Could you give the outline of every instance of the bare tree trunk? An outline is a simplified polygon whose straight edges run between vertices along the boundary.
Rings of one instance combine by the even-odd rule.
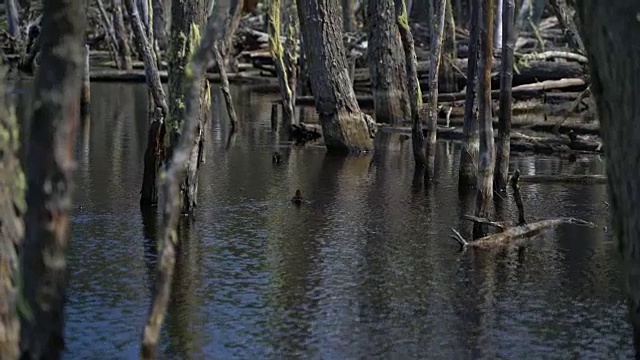
[[[281,40],[280,30],[281,28],[281,15],[280,10],[282,6],[281,0],[270,0],[269,4],[268,21],[269,47],[274,63],[279,82],[279,86],[282,98],[282,110],[283,122],[289,124],[293,121],[294,115],[294,105],[295,99],[289,85],[288,75],[284,60],[284,49]]]
[[[215,44],[216,34],[220,32],[220,26],[216,24],[215,18],[212,14],[209,18],[202,42],[192,58],[186,65],[188,69],[188,75],[185,80],[185,120],[182,124],[181,134],[175,147],[167,171],[163,186],[165,194],[165,202],[163,206],[163,224],[160,238],[162,242],[157,271],[158,273],[154,295],[150,309],[147,322],[144,329],[141,350],[141,359],[156,359],[158,342],[163,321],[169,301],[175,262],[176,246],[179,242],[176,229],[180,215],[181,205],[181,185],[184,181],[186,168],[195,144],[199,143],[197,134],[200,130],[202,103],[199,99],[202,95],[202,85],[207,65],[212,61],[212,50]]]
[[[507,186],[510,154],[510,139],[512,108],[512,85],[514,58],[514,48],[516,39],[514,30],[515,24],[515,0],[501,0],[504,5],[502,23],[502,38],[504,42],[502,45],[502,53],[500,83],[500,96],[499,115],[498,138],[494,184],[497,191],[501,191],[505,190]]]
[[[131,53],[123,17],[121,0],[112,0],[113,22],[114,29],[118,44],[118,69],[125,70],[132,70]]]
[[[640,102],[637,97],[640,92],[640,49],[637,45],[636,34],[640,33],[640,22],[637,17],[640,12],[640,2],[625,0],[586,0],[576,2],[581,33],[589,60],[592,84],[591,88],[596,99],[606,156],[607,185],[612,211],[612,228],[618,243],[618,249],[622,259],[629,319],[633,329],[633,336],[636,359],[640,358],[640,207],[640,177],[638,177],[638,159],[640,159],[640,128],[637,124],[640,120]]]
[[[437,7],[437,20],[434,24],[435,28],[431,37],[431,52],[429,76],[429,89],[428,100],[429,98],[428,110],[429,118],[427,124],[426,148],[427,168],[427,174],[428,178],[432,177],[434,173],[437,134],[438,100],[438,78],[441,59],[445,20],[446,6],[447,0],[438,0]]]
[[[160,49],[166,49],[168,44],[166,26],[165,12],[164,5],[164,0],[153,0],[152,4],[153,14],[153,27],[156,40]]]
[[[20,296],[18,286],[20,278],[18,252],[23,240],[25,230],[22,216],[26,210],[25,195],[26,184],[19,160],[19,126],[13,105],[10,97],[11,93],[3,86],[0,90],[1,103],[0,108],[0,134],[6,134],[0,137],[0,177],[0,270],[0,305],[0,355],[0,359],[17,360],[20,356],[20,320],[18,312],[18,304]],[[2,68],[2,76],[4,80],[7,69]]]
[[[217,43],[222,56],[226,63],[232,51],[232,41],[239,25],[242,13],[241,11],[243,6],[244,0],[223,0],[223,2],[229,1],[227,5],[225,2],[225,13],[229,13],[221,19],[226,23],[220,38],[222,39]],[[213,6],[219,6],[220,0]],[[222,13],[218,13],[217,16],[225,15]]]
[[[8,33],[13,37],[15,41],[19,43],[21,40],[22,36],[21,36],[18,10],[16,4],[16,0],[6,0],[5,2],[7,18],[8,26]]]
[[[200,28],[206,16],[208,5],[205,0],[187,0],[183,2],[172,0],[171,33],[171,41],[168,58],[169,71],[168,75],[169,91],[169,113],[165,122],[168,140],[164,142],[169,144],[167,156],[171,156],[173,149],[177,143],[185,116],[185,97],[184,90],[187,77],[184,70],[188,63],[190,57],[200,42]],[[188,171],[184,182],[181,186],[182,196],[182,211],[186,214],[192,214],[195,210],[197,203],[197,178],[199,162],[193,160],[198,158],[193,155],[188,163]],[[204,114],[201,114],[201,119],[198,125],[198,133],[202,134],[202,118]],[[194,143],[201,144],[199,135]],[[203,91],[206,85],[203,81],[201,91]],[[197,99],[205,99],[200,94]]]
[[[367,54],[373,95],[376,121],[392,124],[397,124],[410,117],[410,110],[406,86],[406,73],[402,53],[402,45],[399,39],[394,0],[368,0],[369,38]]]
[[[496,8],[495,23],[493,46],[495,51],[501,51],[503,47],[502,45],[503,37],[503,29],[504,23],[503,18],[504,14],[503,9],[504,5],[503,4],[504,0],[496,0],[496,5],[495,10]]]
[[[97,5],[100,15],[101,19],[101,23],[104,30],[108,35],[109,39],[109,47],[112,54],[112,58],[116,64],[116,68],[118,65],[118,58],[119,54],[118,41],[112,23],[104,6],[102,0],[96,0]]]
[[[551,6],[563,29],[564,34],[571,49],[580,53],[585,54],[585,49],[584,44],[580,36],[578,29],[574,20],[575,12],[567,2],[566,0],[550,0]]]
[[[490,208],[493,197],[493,175],[495,164],[495,153],[492,123],[491,94],[491,70],[493,55],[493,34],[494,26],[493,22],[494,14],[494,4],[495,0],[485,0],[482,9],[481,44],[480,48],[479,75],[481,75],[479,83],[479,98],[478,102],[479,112],[479,134],[480,146],[478,168],[478,177],[477,194],[475,216],[485,218],[490,218],[489,213]],[[476,223],[474,226],[474,238],[484,237],[487,233],[486,225]]]
[[[342,0],[342,4],[343,26],[343,30],[346,32],[354,32],[356,29],[355,6],[355,0]]]
[[[412,145],[416,169],[423,171],[427,164],[424,142],[425,142],[419,110],[422,105],[422,96],[417,71],[417,57],[415,51],[414,42],[408,21],[407,10],[403,0],[396,0],[396,9],[400,8],[398,19],[398,25],[405,55],[405,64],[407,73],[409,96],[411,110],[412,128]]]
[[[26,235],[23,247],[21,267],[23,272],[24,296],[31,311],[32,320],[22,322],[22,347],[24,359],[59,358],[64,348],[64,306],[66,275],[66,255],[68,244],[69,211],[72,203],[72,171],[74,166],[73,151],[79,119],[79,102],[84,64],[84,34],[86,23],[86,12],[83,0],[50,0],[45,2],[41,38],[41,64],[38,70],[26,168],[28,183],[27,190]]]
[[[231,125],[231,132],[235,131],[238,122],[235,110],[229,88],[229,84],[223,59],[221,54],[217,46],[215,46],[214,51],[215,59],[218,64],[218,66],[221,82],[221,88],[227,109],[228,114]]]
[[[283,19],[282,26],[285,38],[284,49],[284,61],[289,88],[292,94],[293,104],[295,109],[296,90],[297,86],[298,64],[299,53],[298,50],[298,39],[300,38],[298,17],[296,7],[296,0],[284,0],[285,10],[282,15]]]
[[[142,23],[144,27],[145,31],[147,32],[150,27],[150,12],[148,0],[136,0],[137,9]]]
[[[370,125],[358,104],[349,78],[344,47],[341,38],[341,29],[338,12],[339,7],[338,0],[301,0],[297,3],[301,29],[304,39],[304,46],[307,57],[312,90],[323,131],[323,135],[328,152],[333,153],[346,153],[368,151],[373,150],[373,145]]]
[[[454,66],[457,56],[457,50],[455,38],[455,21],[452,8],[451,0],[446,0],[445,17],[445,25],[442,49],[442,65],[440,71],[440,79],[439,90],[448,93],[458,92],[458,86]]]
[[[464,138],[462,145],[460,160],[459,181],[459,187],[475,186],[477,182],[477,161],[479,148],[478,127],[478,122],[475,103],[475,96],[477,80],[478,52],[480,33],[481,8],[482,0],[471,0],[470,23],[471,21],[467,75],[467,81],[465,103],[464,121],[463,128]]]

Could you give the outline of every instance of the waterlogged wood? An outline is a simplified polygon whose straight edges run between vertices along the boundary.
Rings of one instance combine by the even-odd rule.
[[[19,343],[20,339],[20,320],[18,312],[19,292],[18,286],[19,280],[19,266],[18,249],[23,240],[25,230],[22,217],[26,209],[26,205],[24,195],[26,186],[18,155],[20,144],[18,122],[10,96],[10,91],[6,91],[3,86],[0,90],[0,141],[0,167],[3,171],[0,171],[0,305],[0,359],[17,360],[20,355]],[[4,80],[6,70],[4,66],[0,71]]]
[[[503,7],[502,12],[502,53],[500,93],[499,118],[498,137],[497,144],[494,186],[497,191],[502,191],[506,189],[508,179],[508,175],[510,154],[510,139],[512,116],[512,86],[514,54],[514,48],[516,39],[515,28],[515,0],[502,0]]]
[[[219,66],[218,67],[220,75],[221,81],[221,89],[225,102],[231,126],[231,132],[235,131],[238,122],[235,110],[229,88],[229,83],[227,78],[226,71],[224,64],[223,58],[219,49],[218,46],[214,46],[214,57]]]
[[[312,89],[315,99],[316,108],[321,122],[326,145],[328,152],[339,153],[356,153],[373,150],[373,143],[369,125],[357,102],[348,73],[345,52],[341,39],[341,30],[338,0],[309,0],[298,2],[298,11]]]
[[[220,32],[214,15],[209,17],[203,39],[193,56],[191,61],[186,64],[188,69],[185,79],[185,120],[182,124],[181,134],[175,147],[164,178],[163,187],[165,198],[163,206],[163,224],[160,236],[161,242],[161,249],[158,264],[155,291],[149,313],[147,322],[144,329],[141,350],[141,358],[146,360],[156,359],[160,332],[169,301],[175,263],[176,247],[179,243],[176,230],[181,212],[181,185],[186,177],[185,171],[195,144],[198,140],[196,134],[199,130],[201,119],[201,105],[202,85],[207,66],[212,60],[212,50],[215,44],[216,34]]]
[[[425,137],[426,141],[427,176],[430,180],[435,172],[436,140],[437,136],[438,100],[438,79],[441,60],[445,21],[446,7],[447,0],[438,0],[436,9],[437,11],[434,33],[431,37],[431,54],[429,75],[428,110],[427,132]]]
[[[464,123],[463,127],[464,137],[462,144],[460,159],[459,178],[459,186],[464,187],[472,185],[475,186],[477,182],[477,162],[479,149],[478,124],[475,96],[477,80],[481,15],[481,2],[475,0],[471,0],[470,17],[470,25],[469,54],[467,72],[467,85],[465,93],[461,94],[465,100]]]
[[[480,223],[488,225],[496,228],[500,230],[501,231],[503,231],[512,226],[511,222],[506,221],[502,222],[498,222],[489,220],[484,218],[480,218],[475,216],[469,215],[463,215],[463,218],[467,220],[472,221],[475,223]]]
[[[374,101],[375,118],[377,122],[384,122],[395,124],[410,118],[410,108],[406,84],[406,72],[402,54],[402,44],[398,34],[397,16],[394,0],[367,0],[367,9],[369,20],[367,57],[372,90]]]
[[[411,131],[412,135],[412,145],[415,163],[418,170],[427,167],[427,159],[425,151],[425,141],[422,127],[422,123],[419,110],[422,105],[422,96],[417,74],[417,61],[413,37],[408,22],[408,17],[405,0],[395,0],[401,3],[395,7],[401,9],[397,21],[405,56],[405,66],[407,74],[412,127]]]
[[[89,114],[90,96],[90,63],[89,58],[90,52],[89,45],[85,45],[84,58],[85,60],[83,70],[82,86],[80,102],[80,106],[81,116],[83,117]]]
[[[74,167],[73,151],[79,119],[79,102],[84,66],[84,44],[86,20],[84,0],[50,0],[44,2],[41,39],[41,62],[35,82],[35,94],[26,167],[27,179],[27,209],[25,217],[26,232],[21,255],[21,267],[23,274],[23,294],[32,317],[29,321],[22,322],[21,338],[22,359],[53,359],[60,358],[64,349],[64,308],[66,280],[66,255],[68,244],[69,213],[72,203],[72,171]]]
[[[480,31],[480,54],[478,70],[479,84],[478,83],[479,142],[477,192],[475,216],[489,218],[491,204],[493,199],[493,179],[495,163],[494,137],[492,123],[491,94],[491,69],[493,57],[494,4],[496,0],[486,0],[482,7],[482,21]],[[476,239],[487,234],[486,226],[475,223],[473,232]]]
[[[597,175],[521,175],[519,181],[522,183],[557,183],[572,184],[591,185],[595,185],[606,184],[607,180],[606,175],[601,175],[595,174]]]

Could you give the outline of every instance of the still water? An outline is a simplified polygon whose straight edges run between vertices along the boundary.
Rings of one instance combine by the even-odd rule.
[[[606,229],[606,191],[603,185],[582,186],[521,184],[528,220],[570,215],[597,223],[596,229],[565,225],[513,248],[485,252],[471,251],[461,253],[449,235],[451,226],[470,237],[470,224],[459,217],[473,210],[473,202],[457,193],[458,145],[439,143],[436,182],[427,190],[413,186],[413,164],[410,142],[384,133],[378,136],[378,150],[374,155],[345,159],[326,157],[322,146],[291,147],[283,131],[270,131],[270,102],[276,96],[245,88],[233,87],[241,124],[237,135],[229,140],[226,112],[215,95],[212,120],[207,127],[206,162],[201,168],[197,221],[181,233],[184,244],[178,259],[173,294],[161,339],[163,359],[425,359],[619,359],[632,357],[631,330],[626,321],[614,243]],[[75,206],[72,219],[67,310],[67,359],[136,359],[155,277],[157,219],[140,214],[138,203],[147,126],[145,85],[92,84],[92,116],[78,134]],[[519,156],[512,162],[526,174],[602,173],[601,158],[580,158],[572,164],[565,159]],[[23,93],[18,100],[18,116],[27,120],[33,98]],[[288,201],[298,187],[308,201],[298,209]],[[513,219],[514,204],[508,193],[499,212]],[[283,154],[283,163],[275,167],[269,156],[276,149]],[[312,122],[313,108],[300,114]],[[23,137],[29,133],[23,120]]]

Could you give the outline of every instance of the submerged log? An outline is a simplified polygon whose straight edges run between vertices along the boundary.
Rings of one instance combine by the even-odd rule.
[[[520,182],[529,183],[568,183],[585,185],[588,184],[606,184],[607,179],[606,175],[596,174],[589,175],[521,175],[519,179]]]

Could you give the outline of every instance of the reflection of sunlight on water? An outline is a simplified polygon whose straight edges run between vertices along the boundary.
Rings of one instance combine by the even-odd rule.
[[[326,157],[321,146],[291,147],[282,128],[276,135],[270,129],[271,101],[279,95],[253,93],[234,87],[241,124],[234,140],[226,150],[229,123],[223,103],[214,96],[212,121],[207,125],[206,161],[200,171],[197,220],[180,234],[187,241],[179,255],[172,299],[161,341],[165,358],[352,358],[373,357],[418,358],[428,354],[438,358],[521,358],[536,357],[621,358],[631,356],[631,334],[620,292],[614,245],[602,230],[562,226],[507,250],[458,253],[456,244],[449,238],[451,226],[468,235],[470,224],[459,217],[473,210],[473,202],[457,194],[459,145],[439,141],[435,182],[426,190],[412,189],[413,163],[410,139],[379,133],[375,154],[345,159]],[[93,84],[90,130],[80,136],[69,260],[70,270],[67,309],[68,358],[137,358],[140,335],[146,316],[155,273],[155,226],[139,215],[138,202],[147,125],[145,85]],[[607,214],[602,202],[606,197],[605,186],[566,186],[555,184],[520,184],[528,220],[572,215],[604,226]],[[511,163],[525,174],[602,172],[604,164],[584,157],[573,163],[557,158],[516,156]],[[506,217],[516,216],[510,189],[504,203]],[[289,200],[298,187],[307,201],[298,208]],[[304,121],[315,122],[314,108],[298,108]],[[282,155],[282,164],[271,164],[271,154],[276,147]],[[28,114],[29,99],[21,99],[17,114]]]

